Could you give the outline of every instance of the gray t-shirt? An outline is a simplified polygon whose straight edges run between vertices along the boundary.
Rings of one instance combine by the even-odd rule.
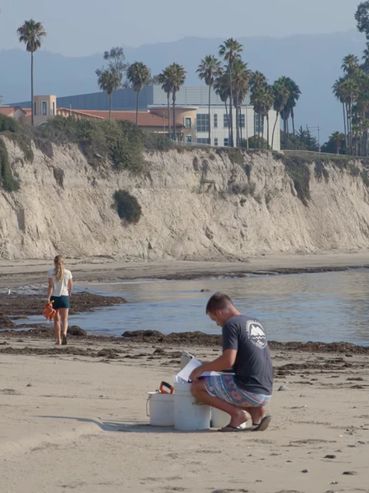
[[[236,349],[237,353],[236,360],[233,367],[237,384],[246,390],[254,393],[272,395],[273,373],[272,364],[270,354],[264,329],[262,325],[258,320],[250,319],[244,315],[231,317],[222,328],[223,340],[223,350],[230,349]]]

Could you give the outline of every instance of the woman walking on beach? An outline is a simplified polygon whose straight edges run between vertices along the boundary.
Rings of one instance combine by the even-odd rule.
[[[48,270],[48,302],[52,303],[56,313],[54,320],[54,327],[56,342],[57,345],[67,345],[68,317],[70,303],[70,297],[73,286],[72,275],[70,270],[64,268],[64,257],[58,254],[54,259],[54,267]]]

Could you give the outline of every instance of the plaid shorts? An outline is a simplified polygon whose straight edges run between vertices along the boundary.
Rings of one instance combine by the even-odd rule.
[[[271,399],[271,395],[258,394],[247,391],[237,385],[234,375],[230,374],[220,374],[222,375],[207,376],[202,379],[204,382],[206,391],[213,397],[217,397],[229,403],[239,407],[259,407],[268,404]]]

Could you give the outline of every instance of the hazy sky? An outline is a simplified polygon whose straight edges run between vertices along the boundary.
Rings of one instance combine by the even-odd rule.
[[[216,37],[268,35],[275,36],[286,36],[299,33],[325,33],[355,29],[354,13],[360,1],[356,0],[187,0],[46,0],[0,0],[0,49],[7,49],[21,46],[17,41],[16,30],[26,19],[32,18],[42,22],[48,34],[43,46],[46,50],[63,54],[76,56],[97,53],[116,45],[135,46],[148,43],[171,41],[187,36]]]

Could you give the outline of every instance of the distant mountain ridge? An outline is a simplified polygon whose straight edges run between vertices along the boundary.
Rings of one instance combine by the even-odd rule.
[[[246,37],[237,39],[245,45],[244,58],[252,70],[261,70],[267,77],[271,83],[282,74],[293,78],[300,87],[303,93],[296,110],[297,125],[319,126],[322,140],[326,139],[331,132],[342,127],[341,109],[339,104],[332,95],[332,85],[341,73],[341,64],[344,56],[351,53],[361,56],[364,46],[364,36],[353,31],[318,35],[299,35],[282,38],[260,37]],[[95,70],[104,64],[102,54],[79,57],[68,57],[41,50],[35,54],[35,93],[64,96],[98,91]],[[202,57],[207,54],[217,54],[218,46],[224,40],[220,38],[207,39],[188,37],[175,42],[159,43],[125,48],[127,62],[142,61],[150,67],[153,74],[157,74],[168,64],[174,61],[184,65],[187,71],[186,84],[202,84],[196,74],[196,69]],[[0,93],[3,97],[3,103],[29,100],[29,54],[23,49],[0,51],[0,65],[3,69],[0,84]],[[108,47],[102,47],[102,51]]]

